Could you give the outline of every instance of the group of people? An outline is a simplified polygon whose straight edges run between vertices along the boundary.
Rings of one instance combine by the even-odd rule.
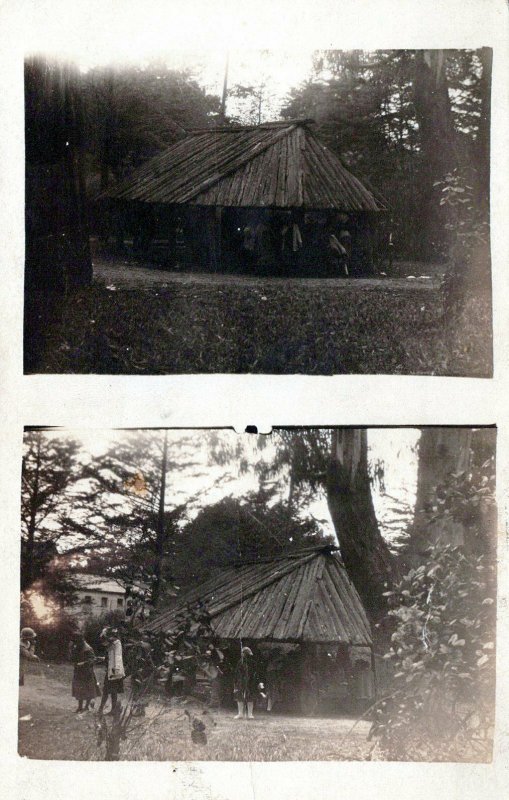
[[[72,696],[77,702],[76,714],[81,714],[94,708],[99,697],[98,714],[103,714],[109,698],[111,705],[108,714],[115,715],[120,708],[119,695],[123,694],[126,671],[124,663],[124,649],[117,628],[105,627],[99,637],[106,650],[105,657],[96,657],[93,649],[80,631],[73,633],[68,655],[74,667],[71,690]],[[226,670],[233,678],[233,699],[237,706],[236,719],[253,719],[255,704],[263,705],[269,713],[275,704],[285,699],[284,684],[296,685],[297,677],[295,670],[299,672],[300,682],[306,684],[305,673],[294,653],[290,656],[273,648],[264,656],[260,652],[255,659],[252,648],[241,643],[240,656],[236,662],[232,660]],[[148,637],[141,632],[138,637],[126,644],[127,661],[130,684],[132,713],[137,716],[144,716],[153,682],[161,683],[159,672],[153,660],[152,648]],[[24,668],[27,661],[36,662],[40,660],[35,652],[37,636],[32,628],[26,627],[21,630],[20,649],[20,685],[24,685]],[[212,683],[221,679],[225,672],[225,663],[209,672],[205,671]],[[106,668],[103,684],[100,688],[95,671],[96,664],[104,664]]]
[[[337,277],[348,277],[352,248],[352,239],[347,225],[348,217],[344,215],[325,216],[314,222],[307,222],[304,214],[298,218],[290,212],[267,212],[263,215],[253,213],[246,221],[246,225],[242,229],[241,254],[241,259],[248,268],[254,270],[269,270],[278,269],[293,275],[302,266],[313,267],[315,273]]]
[[[105,627],[99,637],[106,650],[106,657],[96,657],[94,650],[81,632],[76,631],[72,636],[69,652],[69,658],[74,667],[71,688],[72,697],[79,702],[75,713],[82,713],[94,708],[97,698],[101,698],[97,713],[102,714],[109,698],[111,702],[110,714],[115,714],[118,707],[118,696],[124,692],[124,683],[126,676],[124,664],[122,643],[117,628]],[[150,645],[142,638],[136,644],[131,667],[131,685],[134,712],[144,716],[146,703],[144,699],[144,691],[153,671],[150,649]],[[27,661],[38,662],[39,658],[35,652],[37,637],[35,631],[29,627],[23,627],[20,637],[20,672],[19,681],[21,687],[25,683],[25,665]],[[99,685],[95,671],[95,665],[104,663],[106,667],[102,689]]]
[[[111,707],[110,714],[114,714],[116,710],[118,701],[118,695],[124,692],[125,672],[124,668],[122,646],[117,630],[113,628],[106,628],[102,631],[100,639],[107,649],[106,657],[96,657],[93,649],[80,631],[73,634],[69,654],[70,660],[74,667],[72,683],[72,696],[79,702],[76,712],[80,713],[94,707],[96,698],[101,697],[98,713],[103,713],[107,700],[111,698]],[[95,663],[106,662],[106,671],[103,686],[101,691],[95,672]]]
[[[118,696],[124,692],[125,671],[122,643],[117,630],[108,626],[102,632],[100,637],[107,650],[107,656],[103,658],[96,658],[93,649],[86,641],[82,633],[78,632],[74,634],[70,650],[70,659],[74,666],[72,686],[72,695],[78,702],[77,713],[85,711],[94,706],[96,697],[101,697],[98,713],[102,714],[108,699],[111,699],[111,707],[108,713],[114,715],[118,707]],[[144,716],[147,703],[146,692],[154,671],[150,645],[143,635],[132,647],[130,670],[133,715]],[[106,661],[106,671],[103,686],[101,691],[95,674],[94,665],[102,661]]]

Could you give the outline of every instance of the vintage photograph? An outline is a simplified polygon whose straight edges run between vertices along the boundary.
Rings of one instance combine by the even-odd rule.
[[[495,707],[496,533],[494,428],[425,427],[420,428],[287,428],[261,436],[224,429],[24,430],[21,507],[21,606],[18,746],[20,755],[33,759],[116,761],[349,761],[490,762],[492,750]]]
[[[390,374],[488,377],[492,376],[492,335],[489,190],[492,48],[443,50],[297,50],[153,51],[150,58],[114,48],[100,54],[85,42],[70,60],[30,52],[25,60],[26,234],[24,354],[26,373],[179,374],[185,373],[332,374]]]

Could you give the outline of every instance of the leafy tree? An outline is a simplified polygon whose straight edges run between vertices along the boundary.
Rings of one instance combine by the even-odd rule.
[[[84,469],[80,445],[70,437],[37,430],[25,432],[22,469],[21,512],[21,587],[24,592],[37,581],[47,576],[49,566],[59,553],[65,550],[67,556],[78,555],[96,546],[103,546],[105,541],[103,528],[96,526],[97,518],[90,511],[90,503],[94,496],[94,488],[90,483],[83,481]],[[54,569],[53,575],[57,581],[61,573]]]
[[[409,258],[447,258],[449,238],[446,209],[440,206],[440,192],[435,185],[455,168],[474,171],[473,183],[486,219],[489,166],[489,134],[491,55],[489,48],[478,50],[459,50],[317,51],[314,56],[312,75],[303,85],[292,90],[281,114],[285,117],[311,117],[316,118],[320,137],[364,179],[385,196],[391,209],[390,220],[398,255]]]
[[[211,571],[242,560],[255,560],[277,554],[283,551],[333,542],[329,537],[324,537],[316,521],[299,513],[298,509],[277,498],[275,490],[261,488],[255,492],[249,492],[243,499],[227,497],[212,505],[206,506],[182,530],[176,540],[174,565],[177,583],[181,586],[188,586],[201,582],[210,576]]]
[[[495,467],[495,429],[484,429],[432,427],[422,429],[418,450],[418,477],[414,521],[403,548],[405,559],[414,567],[423,563],[430,549],[438,545],[454,545],[463,547],[473,554],[487,554],[493,551]]]
[[[207,94],[199,85],[189,70],[171,70],[163,62],[153,62],[146,65],[118,68],[111,66],[94,68],[85,77],[83,90],[86,100],[90,152],[100,173],[100,187],[102,191],[108,187],[111,177],[118,181],[131,169],[176,141],[190,128],[207,126],[212,118],[219,113],[219,98]]]
[[[348,573],[373,621],[377,623],[385,616],[384,592],[397,573],[397,564],[378,528],[371,493],[371,483],[374,478],[369,471],[367,455],[367,433],[366,429],[341,428],[337,429],[273,430],[270,442],[276,451],[268,461],[260,459],[255,469],[263,482],[273,478],[288,487],[288,508],[297,508],[320,492],[325,492],[343,560]],[[212,457],[223,463],[234,456],[233,450],[212,447]],[[258,441],[261,448],[267,447],[267,443],[262,436]],[[239,459],[241,445],[239,441],[234,455]]]
[[[387,595],[393,606],[389,613],[396,624],[390,650],[386,656],[392,667],[393,677],[385,692],[386,696],[377,709],[372,735],[377,736],[384,757],[397,760],[454,761],[489,760],[494,720],[495,639],[495,566],[486,556],[469,557],[459,548],[446,546],[438,549],[427,563],[408,573]]]
[[[173,472],[198,467],[196,439],[183,435],[177,439],[168,437],[168,431],[138,431],[126,434],[111,446],[103,456],[90,466],[89,471],[100,488],[104,501],[103,515],[110,529],[118,532],[116,544],[105,554],[112,574],[126,584],[132,600],[145,601],[155,606],[165,593],[171,593],[174,579],[173,547],[186,512],[186,508],[196,497],[187,498],[185,502],[171,504],[172,489],[171,478]]]
[[[385,689],[384,698],[377,708],[373,732],[385,757],[397,759],[432,760],[487,760],[490,756],[494,722],[496,571],[494,434],[493,430],[433,429],[425,436],[420,449],[420,481],[418,503],[424,503],[418,533],[412,532],[409,542],[415,565],[386,595],[392,607],[388,614],[395,625],[390,649],[385,656],[392,668],[392,677]],[[451,523],[458,525],[462,534],[449,544]]]
[[[447,216],[445,227],[450,237],[450,245],[449,254],[451,263],[445,286],[445,310],[450,320],[461,312],[469,295],[473,293],[490,293],[491,285],[491,264],[489,246],[489,225],[486,210],[486,200],[480,203],[476,197],[479,191],[474,170],[456,170],[445,175],[444,179],[436,183],[436,188],[441,191],[440,205],[445,209]]]

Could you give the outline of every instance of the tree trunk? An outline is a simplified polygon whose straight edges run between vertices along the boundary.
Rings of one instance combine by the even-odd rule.
[[[39,488],[41,457],[41,443],[42,433],[37,433],[35,470],[30,502],[30,510],[27,529],[27,543],[24,567],[22,571],[21,586],[22,591],[31,587],[34,579],[34,558],[35,536],[37,521],[37,512],[39,501]]]
[[[450,544],[456,546],[465,544],[465,526],[450,517],[441,515],[434,521],[433,517],[438,512],[441,504],[440,488],[445,485],[453,474],[459,474],[468,470],[470,463],[470,451],[472,439],[472,430],[468,428],[458,428],[434,427],[423,429],[419,443],[417,488],[414,521],[410,559],[414,565],[422,563],[426,549],[435,545]]]
[[[160,488],[157,519],[155,577],[152,597],[153,605],[156,606],[160,598],[162,586],[162,575],[164,562],[166,539],[165,510],[166,474],[167,470],[167,456],[168,440],[167,431],[164,432],[163,449],[161,464],[161,469]]]
[[[74,67],[64,64],[52,63],[39,57],[32,57],[25,62],[25,119],[26,175],[25,209],[26,217],[26,260],[25,281],[27,290],[41,285],[63,289],[90,284],[92,276],[84,176],[84,115],[80,76]]]
[[[422,155],[421,178],[421,212],[420,217],[422,221],[421,240],[421,256],[427,259],[438,254],[441,243],[445,240],[443,228],[444,224],[439,203],[441,193],[434,188],[434,182],[442,180],[456,165],[455,134],[448,91],[448,87],[445,69],[445,55],[443,50],[416,50],[415,55],[415,68],[413,84],[413,97],[416,116],[419,128],[420,144]]]
[[[386,614],[386,602],[383,594],[397,577],[395,561],[379,531],[372,500],[367,457],[367,431],[358,429],[335,429],[332,434],[332,448],[327,480],[327,501],[337,536],[342,557],[349,576],[357,590],[372,622],[377,624]]]

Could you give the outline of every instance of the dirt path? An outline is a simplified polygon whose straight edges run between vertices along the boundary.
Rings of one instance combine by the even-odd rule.
[[[193,744],[190,738],[189,720],[182,709],[165,710],[156,699],[147,709],[146,734],[137,741],[129,740],[123,746],[124,758],[131,760],[235,760],[242,761],[301,760],[360,760],[368,757],[371,745],[367,740],[370,724],[361,720],[352,732],[355,719],[343,717],[325,718],[308,718],[259,712],[253,721],[234,720],[234,712],[222,710],[204,714],[200,709],[194,712],[205,722],[208,741],[206,746]],[[69,666],[42,665],[27,672],[25,686],[20,688],[19,754],[31,758],[69,760],[96,760],[102,757],[96,743],[95,713],[75,714],[76,703],[70,693],[72,670]]]
[[[316,278],[260,277],[241,275],[192,272],[179,272],[162,270],[151,267],[136,266],[129,262],[113,261],[94,259],[93,265],[95,280],[99,283],[117,288],[168,287],[174,284],[181,285],[208,285],[216,287],[235,285],[260,289],[287,285],[292,287],[334,288],[342,292],[358,291],[362,289],[422,289],[437,290],[441,281],[435,277],[426,278],[417,276],[413,279],[407,278],[362,278],[350,279]]]

